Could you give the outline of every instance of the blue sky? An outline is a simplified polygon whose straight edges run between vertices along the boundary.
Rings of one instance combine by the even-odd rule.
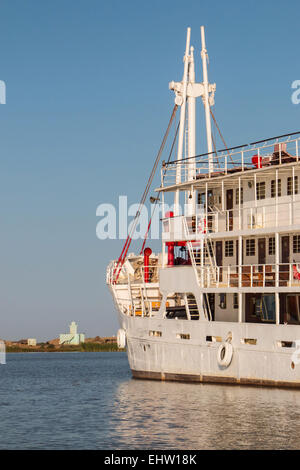
[[[0,7],[0,79],[7,83],[7,105],[0,105],[0,212],[1,216],[0,285],[0,338],[36,337],[40,340],[52,338],[65,330],[72,319],[78,321],[80,329],[89,336],[114,334],[118,328],[112,300],[105,284],[106,264],[120,253],[121,241],[101,241],[96,238],[96,207],[103,202],[117,203],[119,194],[127,194],[130,202],[138,202],[145,185],[173,106],[173,95],[168,89],[168,81],[181,79],[186,30],[190,25],[197,64],[196,75],[200,81],[200,25],[205,24],[207,45],[210,60],[209,81],[217,83],[215,114],[228,145],[237,145],[262,138],[299,130],[300,105],[291,104],[291,83],[300,78],[299,61],[299,20],[300,6],[298,1],[246,1],[150,1],[55,0],[42,2],[35,0],[1,0]],[[202,130],[202,113],[198,120],[198,130]]]

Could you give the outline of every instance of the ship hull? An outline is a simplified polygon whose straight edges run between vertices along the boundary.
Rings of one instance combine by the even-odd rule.
[[[186,320],[129,317],[119,312],[120,327],[126,331],[126,345],[128,358],[133,377],[137,379],[144,379],[201,383],[215,383],[300,388],[300,366],[297,352],[298,348],[296,341],[300,336],[300,326],[284,325],[272,325],[223,322],[206,322]],[[219,365],[219,350],[229,337],[232,348],[232,356],[229,365]],[[157,338],[154,334],[160,334]]]

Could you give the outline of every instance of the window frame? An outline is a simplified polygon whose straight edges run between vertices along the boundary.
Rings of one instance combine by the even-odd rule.
[[[276,198],[276,179],[275,180],[271,180],[271,198]],[[281,197],[282,192],[281,189],[281,179],[279,179],[277,180],[278,182],[277,193],[277,197]]]
[[[294,193],[293,192],[293,176],[291,176],[287,177],[287,194],[288,196],[292,196],[294,194],[299,194],[298,193],[299,188],[298,181],[298,175],[295,175],[294,178]]]
[[[256,239],[250,238],[251,239],[246,239],[246,256],[251,256],[251,257],[256,255]],[[252,245],[254,246],[251,246]]]
[[[269,237],[268,242],[268,254],[271,256],[275,255],[275,237]]]
[[[266,182],[264,181],[260,181],[256,183],[256,198],[257,200],[261,200],[266,199]]]
[[[293,253],[300,253],[300,234],[296,234],[298,235],[293,235]],[[295,248],[296,245],[296,250]]]
[[[232,240],[225,240],[224,253],[224,257],[233,257],[234,255],[234,241]]]

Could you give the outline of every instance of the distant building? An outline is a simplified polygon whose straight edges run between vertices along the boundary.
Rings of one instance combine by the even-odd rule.
[[[85,340],[85,336],[86,335],[77,333],[77,326],[78,326],[73,320],[70,325],[70,333],[66,334],[60,334],[59,344],[66,344],[79,345],[79,344],[84,342]]]
[[[32,346],[36,346],[37,342],[38,341],[34,338],[28,338],[27,341],[27,345]]]

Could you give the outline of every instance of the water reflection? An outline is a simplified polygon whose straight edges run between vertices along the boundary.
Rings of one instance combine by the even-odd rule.
[[[194,384],[130,380],[120,384],[117,389],[109,427],[112,436],[107,436],[112,448],[125,449],[234,449],[299,449],[300,425],[300,391],[222,385]]]

